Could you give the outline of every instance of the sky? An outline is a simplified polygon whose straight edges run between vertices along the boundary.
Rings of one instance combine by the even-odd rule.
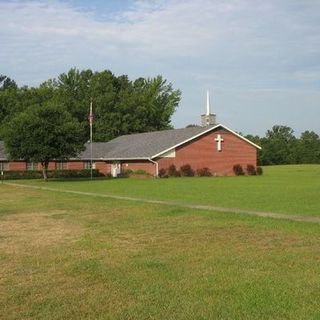
[[[9,76],[20,85],[36,86],[50,78],[54,78],[73,67],[98,71],[109,69],[116,75],[127,74],[131,80],[141,77],[153,77],[159,74],[172,83],[174,88],[182,90],[182,98],[179,107],[173,116],[172,123],[177,128],[200,123],[200,114],[205,113],[206,91],[210,89],[211,107],[219,122],[239,132],[262,135],[275,124],[291,126],[297,135],[306,130],[312,130],[320,134],[320,0],[172,0],[105,0],[64,0],[0,1],[0,73]]]

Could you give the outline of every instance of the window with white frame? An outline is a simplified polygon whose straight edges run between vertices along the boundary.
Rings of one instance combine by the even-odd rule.
[[[91,161],[84,161],[83,164],[84,169],[91,169]],[[96,167],[95,162],[92,162],[92,169],[95,169]]]
[[[26,170],[28,171],[32,171],[37,170],[37,163],[35,162],[27,162],[26,165]]]
[[[7,162],[0,162],[0,171],[8,171],[9,169],[9,163]]]
[[[58,170],[66,170],[67,168],[67,162],[63,161],[59,161],[55,163],[55,169]]]

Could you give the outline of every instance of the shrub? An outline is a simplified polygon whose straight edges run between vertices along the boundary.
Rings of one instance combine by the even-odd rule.
[[[179,170],[177,170],[175,165],[173,163],[172,166],[171,164],[167,170],[167,175],[170,177],[181,177],[181,174]]]
[[[79,170],[56,170],[48,171],[48,178],[86,178],[91,176],[91,170],[89,169],[83,169]],[[92,172],[93,177],[105,176],[101,173],[100,173],[98,169],[93,169]]]
[[[237,164],[233,166],[233,170],[236,176],[239,176],[244,175],[244,171],[241,165],[239,164]]]
[[[181,177],[181,172],[178,170],[176,171],[174,176],[177,177]]]
[[[161,178],[168,177],[167,172],[167,170],[163,168],[161,168],[158,173],[158,176]]]
[[[144,170],[140,169],[137,170],[132,172],[135,174],[139,174],[144,175],[142,174],[146,175],[148,173]]]
[[[260,176],[263,174],[263,168],[259,166],[256,168],[256,174]]]
[[[205,167],[197,170],[197,175],[201,177],[205,177],[212,176],[212,174],[209,169],[210,168]]]
[[[176,174],[177,170],[175,165],[173,164],[171,165],[170,165],[168,169],[167,169],[169,177],[170,176],[176,176]]]
[[[9,171],[4,171],[3,179],[7,180],[24,179],[39,179],[43,178],[42,171],[17,171],[11,170]]]
[[[191,167],[190,164],[186,164],[182,166],[181,165],[180,170],[181,176],[186,176],[190,177],[194,176],[194,171]]]
[[[122,172],[126,175],[129,175],[133,173],[133,170],[131,169],[126,169]]]
[[[256,175],[256,170],[254,165],[250,164],[248,164],[246,170],[247,170],[247,174],[250,175]]]
[[[91,170],[89,169],[84,169],[80,170],[50,170],[47,172],[48,178],[87,178],[91,176]],[[8,180],[19,179],[41,179],[43,178],[42,171],[5,171],[4,174],[4,179]],[[93,177],[98,177],[105,176],[101,173],[100,173],[98,169],[93,169],[92,171]]]

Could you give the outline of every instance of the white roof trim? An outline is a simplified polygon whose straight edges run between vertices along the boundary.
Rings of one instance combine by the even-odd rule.
[[[239,134],[227,127],[223,125],[219,125],[222,127],[235,135],[241,139],[247,142],[258,149],[261,150],[262,148],[256,144]]]
[[[148,160],[151,158],[147,157],[133,157],[129,158],[129,157],[127,158],[103,158],[104,161],[122,160]]]
[[[111,158],[102,157],[98,158],[92,158],[93,161],[109,161],[126,160],[149,160],[149,157],[143,157],[119,158]],[[72,158],[68,160],[66,161],[89,161],[92,159],[88,158]]]
[[[245,141],[258,149],[261,149],[261,147],[255,144],[249,140],[232,130],[225,126],[221,124],[219,124],[206,130],[179,143],[169,148],[164,150],[159,153],[152,156],[151,155],[151,159],[161,156],[162,154],[167,152],[190,141],[191,141],[209,132],[214,130],[219,127],[221,127],[235,135],[241,139]]]

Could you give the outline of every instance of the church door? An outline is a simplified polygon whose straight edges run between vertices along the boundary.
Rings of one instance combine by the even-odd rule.
[[[112,162],[111,169],[111,173],[113,177],[117,177],[121,172],[121,163],[119,162],[114,162],[113,164]]]

